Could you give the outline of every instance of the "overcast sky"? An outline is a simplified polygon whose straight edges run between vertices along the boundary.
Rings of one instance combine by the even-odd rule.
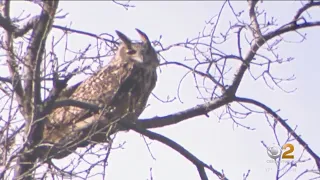
[[[119,30],[132,39],[137,40],[139,36],[133,28],[138,28],[145,32],[151,40],[159,39],[162,34],[162,42],[166,45],[177,42],[183,42],[189,37],[196,37],[198,33],[202,31],[207,21],[219,12],[223,2],[219,1],[203,2],[131,2],[137,7],[127,10],[111,2],[73,1],[62,1],[59,6],[63,13],[70,13],[65,19],[55,21],[56,25],[69,26],[73,28],[98,34],[106,32],[115,35],[115,30]],[[203,116],[191,119],[179,124],[154,130],[178,142],[204,162],[225,173],[229,179],[242,179],[243,174],[250,170],[250,179],[270,180],[275,178],[275,164],[266,162],[270,159],[261,141],[271,144],[276,143],[272,131],[263,115],[253,115],[240,122],[256,130],[248,130],[234,125],[231,120],[220,121],[215,117],[216,112],[211,112],[209,118]],[[285,119],[288,119],[288,124],[293,128],[298,126],[297,131],[316,153],[320,154],[319,133],[320,122],[318,113],[319,87],[320,66],[318,57],[320,36],[318,27],[303,32],[308,34],[306,41],[300,44],[281,44],[278,53],[285,57],[291,56],[296,59],[288,64],[282,64],[272,71],[278,76],[287,77],[294,74],[297,79],[284,85],[288,89],[298,88],[295,92],[288,94],[276,88],[272,90],[268,89],[262,79],[255,81],[247,74],[239,89],[238,96],[253,98],[268,105],[274,110],[282,110],[278,113]],[[155,180],[174,179],[181,179],[188,180],[199,179],[198,173],[194,165],[179,154],[164,145],[147,139],[151,143],[150,148],[155,160],[151,156],[142,137],[134,132],[118,133],[114,146],[125,141],[124,148],[115,150],[111,153],[107,170],[107,180],[137,179],[137,180],[150,178],[150,167]],[[201,103],[197,98],[192,75],[188,75],[183,82],[180,93],[183,104],[177,100],[172,103],[162,103],[152,96],[149,101],[151,106],[140,116],[144,118],[165,115],[189,108]],[[161,68],[162,72],[158,71],[159,79],[154,92],[157,96],[163,99],[176,97],[178,84],[185,71],[180,68],[171,66]],[[279,25],[291,19],[299,6],[300,2],[272,2],[264,1],[262,7],[266,9],[268,19],[275,16]],[[69,47],[75,50],[84,49],[90,43],[96,43],[95,39],[79,35],[71,35],[69,41]],[[15,2],[12,6],[12,15],[18,15],[24,10],[33,14],[39,12],[39,8],[29,3],[23,2]],[[224,32],[228,26],[229,20],[233,20],[230,9],[226,8],[222,14],[223,18],[219,23],[218,32]],[[186,55],[177,50],[164,53],[168,60],[182,62]],[[295,171],[291,171],[289,176],[283,179],[291,179],[307,167],[312,169],[314,161],[303,164],[299,164]],[[247,9],[246,1],[232,2],[235,10]],[[320,12],[311,11],[312,20],[320,20]],[[71,79],[71,85],[84,79],[84,75]],[[300,155],[302,148],[294,143],[296,156]],[[293,34],[284,37],[293,40],[297,40],[298,36]],[[61,31],[53,30],[52,35],[61,35]],[[281,142],[285,140],[285,131],[282,130]],[[236,54],[231,46],[226,52]],[[210,179],[216,179],[216,176],[209,172]],[[63,49],[58,47],[56,53],[63,53]],[[64,164],[67,158],[56,163]]]

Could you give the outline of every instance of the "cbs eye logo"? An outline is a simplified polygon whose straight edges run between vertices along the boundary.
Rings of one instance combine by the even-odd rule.
[[[292,144],[288,143],[284,145],[283,144],[282,148],[278,146],[274,145],[275,146],[271,146],[267,148],[267,152],[269,157],[275,160],[281,156],[281,159],[294,159],[294,155],[290,153],[293,153],[294,151],[294,146]]]

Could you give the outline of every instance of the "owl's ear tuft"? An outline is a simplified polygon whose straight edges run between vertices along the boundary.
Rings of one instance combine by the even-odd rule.
[[[136,30],[140,36],[140,38],[143,43],[147,45],[147,47],[151,47],[151,44],[148,37],[145,33],[140,30],[136,28]]]
[[[115,31],[118,36],[124,44],[125,45],[127,49],[132,49],[131,46],[132,48],[132,43],[130,39],[125,35],[119,31],[115,30],[117,31]]]

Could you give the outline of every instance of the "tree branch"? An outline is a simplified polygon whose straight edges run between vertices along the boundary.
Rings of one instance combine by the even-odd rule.
[[[146,119],[140,119],[135,123],[139,126],[147,129],[152,128],[156,128],[163,127],[169,125],[176,124],[184,120],[198,116],[203,115],[209,116],[207,114],[211,111],[212,111],[233,101],[233,99],[226,95],[221,96],[221,97],[211,101],[186,110],[182,111],[169,115],[161,117],[157,117]]]
[[[318,26],[320,26],[320,21],[312,22],[306,22],[301,24],[297,24],[297,22],[293,21],[283,26],[256,39],[244,59],[244,64],[243,62],[236,74],[232,84],[229,89],[230,93],[235,94],[245,73],[249,66],[248,66],[256,54],[259,49],[268,41],[276,37],[284,34],[290,32],[302,29],[307,28]]]
[[[10,1],[5,1],[3,9],[3,18],[1,14],[0,17],[0,25],[5,28],[6,32],[5,31],[5,36],[4,49],[6,50],[7,58],[7,65],[10,72],[12,86],[13,86],[14,93],[16,94],[16,98],[17,102],[21,105],[23,104],[24,90],[23,90],[18,68],[17,62],[16,62],[14,53],[13,48],[12,30],[13,26],[11,26],[10,15],[9,17],[10,11]]]
[[[233,99],[225,95],[210,102],[202,104],[192,108],[162,117],[155,117],[147,119],[139,119],[136,123],[137,125],[146,129],[153,128],[157,128],[166,126],[179,123],[180,122],[184,120],[192,118],[197,116],[204,115],[208,116],[207,114],[211,111],[212,111],[233,101]],[[52,108],[55,109],[66,106],[73,106],[81,108],[90,110],[94,112],[98,112],[100,108],[98,106],[91,104],[74,100],[66,99],[68,100],[60,100],[55,102]]]
[[[4,18],[1,13],[0,16],[0,26],[8,32],[12,33],[17,28],[13,25],[12,24],[9,17],[8,17],[6,14]]]
[[[36,16],[32,18],[21,28],[16,28],[13,33],[13,34],[15,38],[20,37],[21,37],[27,33],[36,26],[37,23],[39,22],[40,18],[39,16]]]
[[[151,128],[162,127],[168,125],[174,124],[193,117],[201,115],[205,115],[208,116],[207,113],[224,105],[233,101],[230,97],[223,96],[220,98],[215,100],[184,111],[174,114],[163,117],[157,117],[149,119],[141,120],[136,121],[137,126],[145,128]],[[62,99],[64,100],[57,100],[52,106],[52,110],[62,107],[67,106],[72,106],[77,107],[88,110],[87,113],[99,113],[100,109],[102,111],[104,110],[95,105],[88,103],[74,100],[66,99],[68,100]],[[79,131],[84,131],[88,128],[97,123],[98,120],[97,117],[88,117],[85,115],[88,118],[84,120],[86,121],[81,121],[77,123],[67,127],[63,127],[63,132],[66,134],[70,133],[71,134],[75,134],[72,132]],[[56,142],[54,143],[65,142],[64,138],[52,139],[46,139],[50,142]],[[67,153],[58,157],[61,158],[69,154]],[[99,119],[103,118],[103,116],[99,116]],[[119,131],[124,129],[118,128]]]
[[[59,100],[54,103],[52,107],[52,112],[55,109],[62,107],[69,106],[71,106],[78,107],[83,109],[87,109],[94,112],[98,112],[98,111],[103,108],[100,108],[96,105],[88,103],[75,100],[69,99],[65,100]]]
[[[28,47],[27,54],[24,59],[26,64],[26,74],[25,74],[27,78],[25,84],[26,98],[25,107],[27,110],[27,112],[31,112],[36,109],[36,106],[41,103],[40,88],[41,90],[40,83],[41,85],[40,74],[40,67],[42,62],[42,58],[45,47],[47,35],[48,35],[51,29],[52,24],[57,4],[53,2],[51,3],[44,3],[43,9],[40,16],[38,18],[38,23],[34,27]]]
[[[209,169],[221,179],[226,179],[224,175],[201,161],[192,154],[175,142],[159,134],[144,129],[144,127],[155,125],[149,122],[152,120],[143,120],[142,122],[138,121],[136,125],[129,123],[125,123],[121,121],[118,121],[118,124],[128,129],[131,129],[148,137],[163,143],[172,148],[181,154],[190,161],[196,166],[199,172],[200,177],[204,180],[208,179],[204,169],[205,168]],[[198,108],[193,108],[188,111],[182,112],[174,117],[175,116],[171,116],[171,118],[180,119],[180,118],[187,119],[187,118],[183,116],[196,116],[197,113],[203,114],[208,112],[212,109],[218,108],[222,105],[221,101],[214,101],[214,102],[198,106]],[[97,106],[92,104],[87,103],[68,99],[70,100],[62,100],[56,101],[52,108],[54,109],[66,106],[73,106],[85,109],[87,109],[96,113],[101,109]],[[91,122],[94,123],[97,121],[86,121],[86,127],[89,127]],[[157,120],[162,122],[161,118]],[[160,125],[157,122],[156,125]],[[226,100],[223,101],[227,102]]]
[[[13,37],[15,38],[20,37],[24,35],[28,32],[36,25],[39,20],[39,16],[36,16],[32,18],[21,28],[19,28],[12,23],[9,17],[3,17],[0,13],[0,26],[8,32],[12,33]]]
[[[227,179],[224,174],[221,173],[214,169],[213,167],[206,164],[200,160],[195,156],[183,147],[177,143],[166,137],[162,135],[145,129],[141,127],[138,126],[140,125],[135,125],[131,123],[119,121],[118,124],[119,124],[124,127],[130,129],[147,137],[153,140],[156,140],[168,146],[173,149],[179,153],[191,162],[197,167],[201,180],[207,180],[208,178],[207,176],[204,168],[206,168],[210,170],[219,177],[219,179],[227,180]]]
[[[110,42],[110,43],[119,45],[119,42],[115,41],[113,36],[109,34],[104,33],[101,35],[107,35],[113,38],[112,39],[112,40],[100,37],[102,36],[100,35],[98,35],[91,33],[79,30],[74,29],[61,26],[57,25],[53,25],[52,27],[58,29],[62,30],[62,31],[75,33],[84,35],[92,37],[108,42]]]
[[[210,74],[204,73],[202,72],[192,68],[186,65],[179,62],[166,62],[162,64],[160,64],[160,66],[165,65],[169,65],[171,64],[180,66],[185,68],[196,74],[200,75],[201,76],[209,79],[213,82],[220,88],[224,91],[225,91],[225,87],[220,83],[212,76],[208,75]]]
[[[67,75],[63,80],[60,80],[56,72],[53,79],[53,87],[50,92],[49,96],[43,101],[44,107],[43,114],[48,114],[52,112],[53,110],[52,106],[53,106],[57,99],[62,98],[69,98],[74,91],[81,83],[81,82],[71,87],[67,88],[66,89],[68,81],[72,78],[73,75],[71,74]]]
[[[302,14],[309,9],[313,7],[320,6],[320,2],[315,2],[311,1],[305,5],[297,11],[296,15],[294,16],[293,21],[297,22]]]
[[[26,113],[25,118],[26,118],[25,135],[28,144],[25,148],[24,153],[18,158],[17,162],[18,166],[15,172],[15,177],[23,176],[24,179],[32,179],[32,174],[27,172],[35,166],[35,162],[38,157],[37,153],[35,153],[36,148],[33,147],[41,141],[43,128],[43,121],[36,121],[37,119],[41,119],[41,77],[40,68],[45,47],[46,43],[46,39],[51,29],[52,24],[56,10],[58,6],[58,1],[45,1],[43,3],[42,12],[33,28],[33,22],[27,25],[28,28],[32,27],[33,29],[30,41],[28,46],[26,55],[24,58],[26,70],[25,75],[26,79],[24,85],[25,93],[23,105],[24,112]]]
[[[3,82],[12,84],[10,83],[12,83],[12,79],[9,77],[0,77],[0,81]]]
[[[283,119],[275,112],[270,108],[262,103],[252,99],[239,97],[236,97],[235,100],[236,101],[253,104],[261,108],[267,112],[269,114],[286,129],[288,133],[289,133],[297,140],[300,145],[304,147],[309,154],[314,158],[318,168],[320,171],[320,158],[308,145],[300,136],[296,134],[294,130],[286,123],[284,119]]]
[[[255,8],[258,2],[258,0],[250,0],[248,1],[249,7],[249,14],[251,22],[253,26],[253,37],[257,38],[261,36],[262,35],[258,21],[257,16],[255,10]]]

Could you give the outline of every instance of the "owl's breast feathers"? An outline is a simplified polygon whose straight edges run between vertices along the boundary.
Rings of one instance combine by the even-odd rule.
[[[88,110],[72,106],[62,107],[54,110],[48,117],[48,122],[45,128],[44,139],[48,138],[49,141],[56,141],[62,136],[67,136],[65,130],[61,129],[71,129],[66,127],[74,126],[77,123],[93,117],[96,119],[101,119],[102,123],[105,124],[112,123],[112,121],[120,120],[119,118],[124,116],[127,113],[135,114],[134,115],[136,119],[142,112],[146,105],[149,96],[155,86],[157,78],[156,69],[152,70],[143,68],[138,66],[132,61],[123,61],[114,59],[109,65],[100,70],[93,76],[84,81],[74,92],[69,99],[90,103],[98,106],[102,108],[103,116],[104,117],[100,118],[102,114],[91,114]]]

